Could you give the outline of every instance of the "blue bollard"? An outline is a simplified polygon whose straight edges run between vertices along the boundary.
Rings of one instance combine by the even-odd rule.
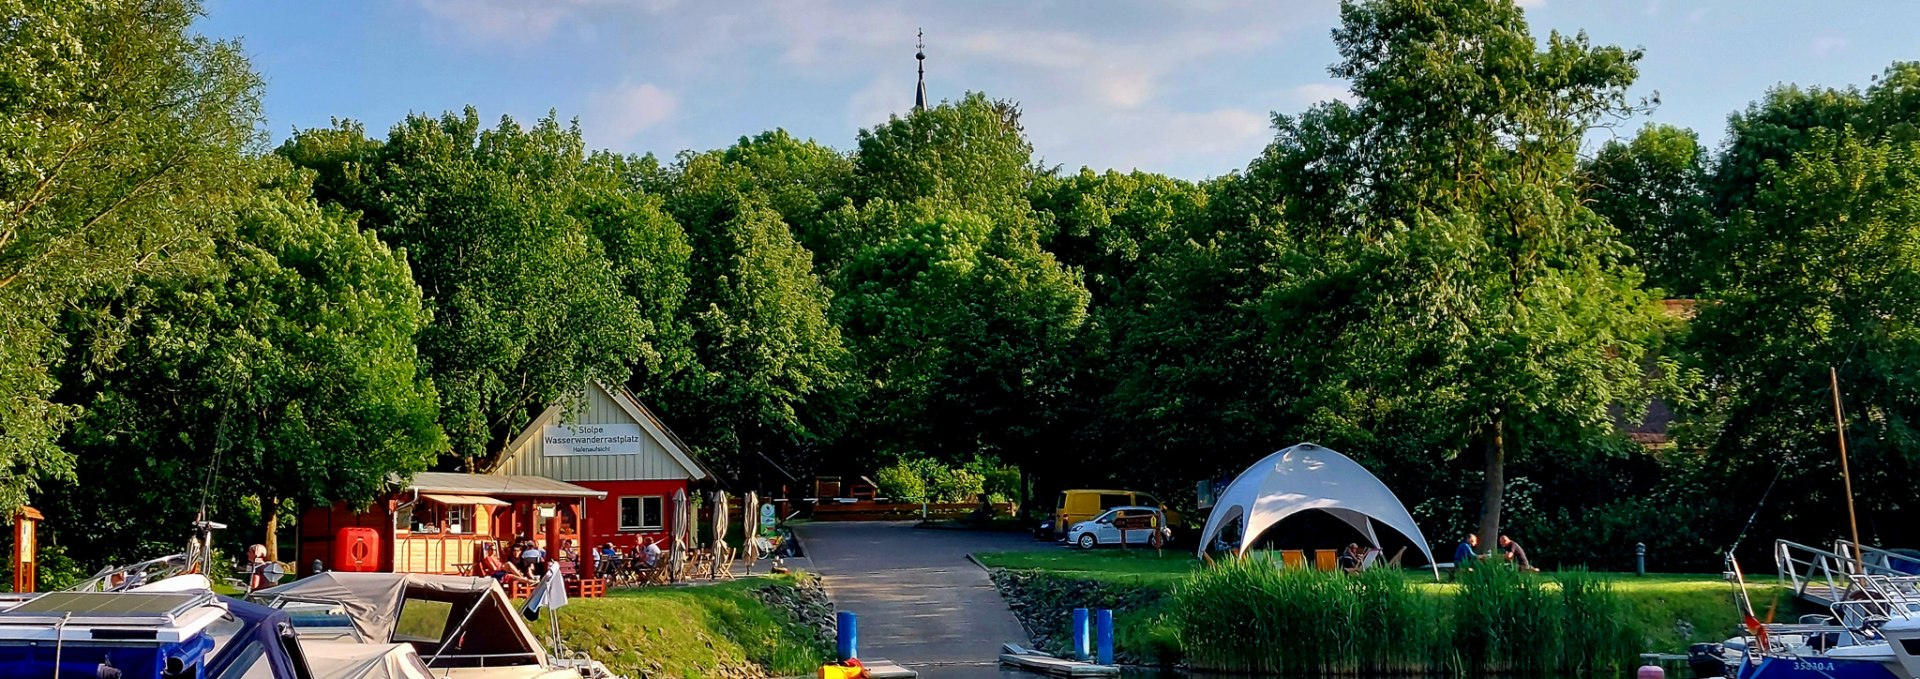
[[[1113,665],[1114,628],[1113,613],[1112,609],[1100,609],[1097,613],[1097,631],[1096,635],[1098,663],[1102,665]]]
[[[844,661],[857,658],[857,639],[858,635],[856,614],[851,611],[838,611],[837,616],[837,640],[836,647],[839,660]]]
[[[1074,659],[1083,662],[1089,660],[1089,611],[1085,608],[1073,608],[1072,613],[1072,635]]]

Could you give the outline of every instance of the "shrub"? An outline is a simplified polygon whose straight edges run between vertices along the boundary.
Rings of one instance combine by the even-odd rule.
[[[875,477],[878,493],[894,502],[924,502],[927,498],[926,486],[918,471],[903,461],[877,471]]]

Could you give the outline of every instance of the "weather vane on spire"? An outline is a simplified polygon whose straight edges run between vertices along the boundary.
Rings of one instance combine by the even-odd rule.
[[[916,94],[915,111],[925,110],[927,105],[927,97],[924,73],[924,62],[926,58],[924,50],[924,30],[920,29],[917,35],[916,50],[916,59],[918,63],[918,84]]]

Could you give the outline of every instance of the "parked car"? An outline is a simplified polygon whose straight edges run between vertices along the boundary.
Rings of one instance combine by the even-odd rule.
[[[1065,538],[1069,528],[1076,524],[1093,518],[1108,510],[1124,506],[1158,508],[1171,523],[1178,524],[1181,517],[1150,494],[1127,490],[1073,489],[1060,492],[1052,516],[1035,530],[1038,536],[1057,540]]]
[[[1151,545],[1155,536],[1168,526],[1167,518],[1163,511],[1157,507],[1137,506],[1124,506],[1111,509],[1090,520],[1076,523],[1067,531],[1067,542],[1084,549],[1092,549],[1102,545],[1121,545],[1123,534],[1126,545]],[[1122,531],[1122,524],[1126,524],[1127,530]]]

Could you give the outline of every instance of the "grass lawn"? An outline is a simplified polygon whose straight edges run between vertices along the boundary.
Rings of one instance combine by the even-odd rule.
[[[974,554],[975,558],[989,568],[1047,571],[1106,581],[1133,581],[1148,584],[1170,586],[1201,566],[1200,562],[1186,549],[1170,549],[1158,554],[1150,548],[1108,549],[1085,550],[1061,547],[1034,551],[983,552]]]
[[[1604,574],[1632,612],[1634,628],[1642,632],[1646,652],[1683,652],[1690,643],[1722,640],[1735,633],[1740,617],[1733,596],[1733,587],[1717,574],[1651,574],[1644,576],[1624,574]],[[984,552],[973,555],[986,567],[1047,572],[1069,578],[1154,588],[1169,592],[1202,565],[1188,549],[1170,550],[1159,556],[1150,549],[1109,549],[1085,550],[1058,548],[1032,551]],[[1775,620],[1789,620],[1801,610],[1770,578],[1759,584],[1749,583],[1749,590],[1762,617],[1776,596],[1779,600]],[[1423,590],[1437,596],[1453,596],[1458,588],[1450,583],[1432,581],[1431,572],[1409,569],[1406,576]],[[1149,616],[1159,616],[1163,611],[1140,611]]]
[[[768,578],[757,578],[697,587],[663,587],[613,590],[605,599],[574,599],[560,611],[562,634],[571,648],[586,651],[621,676],[680,676],[692,679],[719,675],[717,668],[757,664],[776,676],[811,675],[832,651],[810,631],[796,625],[785,612],[766,606],[751,590],[765,586],[792,587],[795,581],[790,575]],[[544,621],[533,626],[543,630]]]

